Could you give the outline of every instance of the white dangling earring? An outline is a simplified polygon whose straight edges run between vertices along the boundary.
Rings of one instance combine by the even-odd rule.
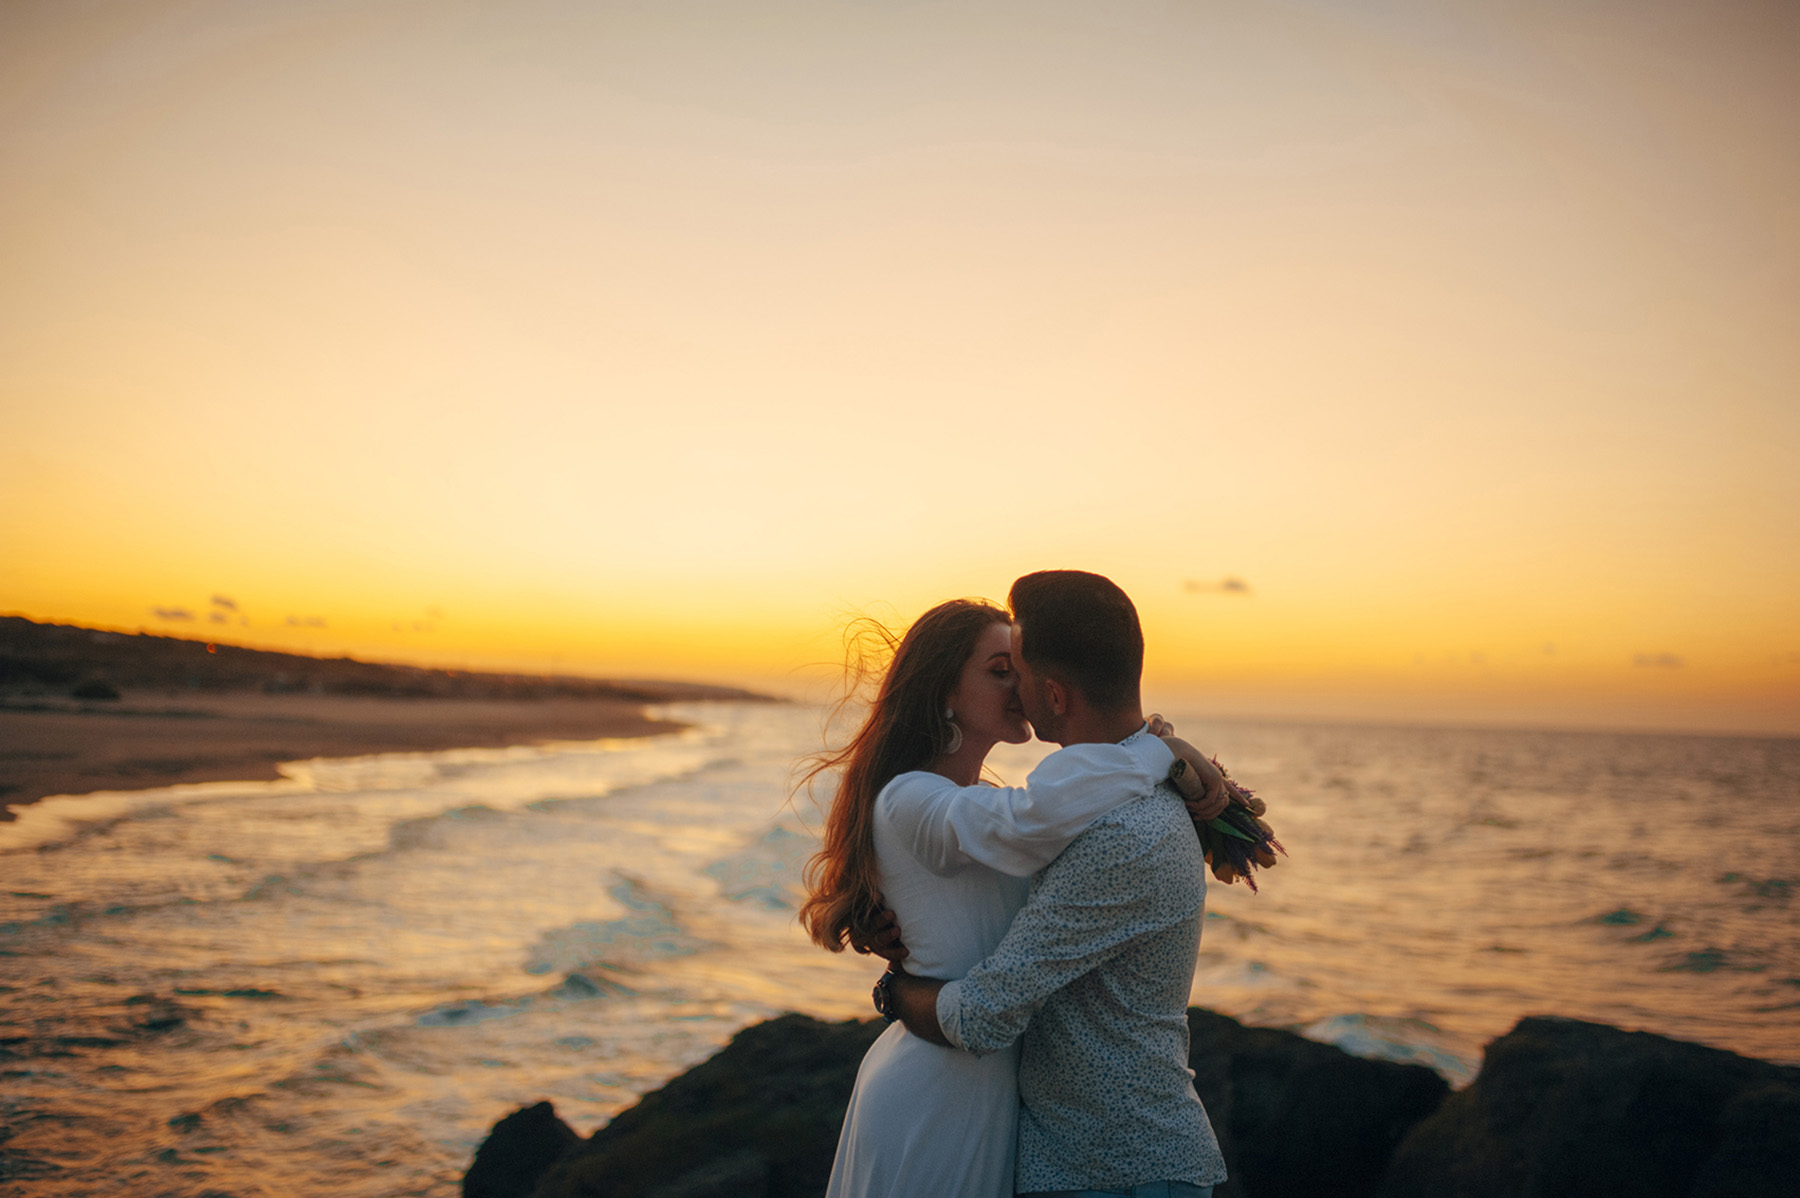
[[[945,717],[950,726],[950,735],[943,755],[952,755],[959,750],[963,742],[963,735],[959,725],[955,724],[955,714],[953,709],[946,707]]]

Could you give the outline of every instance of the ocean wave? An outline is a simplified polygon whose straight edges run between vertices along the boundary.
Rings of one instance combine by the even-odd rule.
[[[1427,1066],[1437,1072],[1455,1087],[1462,1087],[1472,1081],[1481,1064],[1479,1058],[1472,1059],[1452,1049],[1453,1041],[1435,1026],[1421,1019],[1352,1013],[1322,1018],[1298,1030],[1305,1038],[1335,1046],[1354,1056]]]
[[[797,908],[801,897],[800,878],[804,862],[817,846],[815,840],[778,823],[739,852],[712,862],[701,871],[718,882],[721,897],[733,903],[753,902],[767,910],[792,910]]]
[[[607,893],[630,913],[618,919],[586,921],[544,931],[530,948],[524,972],[535,975],[554,973],[587,976],[601,970],[619,971],[641,968],[657,960],[691,955],[716,946],[684,930],[665,898],[654,895],[641,880],[622,874],[615,874],[616,880]]]

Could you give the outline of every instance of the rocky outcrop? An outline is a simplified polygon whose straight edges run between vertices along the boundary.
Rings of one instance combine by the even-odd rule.
[[[1217,1198],[1791,1198],[1800,1192],[1800,1071],[1666,1038],[1570,1020],[1533,1017],[1489,1045],[1482,1072],[1468,1089],[1451,1095],[1441,1077],[1420,1066],[1360,1059],[1285,1031],[1247,1027],[1227,1017],[1196,1009],[1189,1014],[1195,1084],[1217,1130],[1231,1174]],[[483,1146],[464,1188],[469,1198],[814,1198],[824,1192],[840,1124],[861,1056],[885,1026],[879,1021],[828,1024],[793,1014],[744,1030],[721,1052],[627,1110],[588,1140],[565,1149],[572,1137],[544,1104],[508,1117]],[[513,1188],[474,1188],[477,1174],[504,1159]],[[515,1179],[542,1177],[531,1190]]]
[[[1395,1155],[1380,1198],[1791,1198],[1800,1192],[1800,1071],[1664,1037],[1571,1020],[1533,1016],[1489,1045],[1479,1077],[1412,1130]]]
[[[534,1191],[468,1188],[487,1157],[515,1159],[524,1140],[509,1123],[541,1108],[508,1116],[484,1145],[464,1187],[467,1198],[505,1198],[531,1191],[539,1198],[814,1198],[824,1192],[845,1107],[863,1054],[886,1025],[879,1021],[828,1024],[793,1014],[746,1029],[718,1054],[644,1099],[574,1150],[562,1155],[550,1139],[535,1139],[535,1167],[544,1175]],[[1409,1127],[1443,1100],[1448,1086],[1423,1067],[1362,1060],[1287,1032],[1246,1027],[1224,1016],[1193,1009],[1189,1014],[1196,1085],[1220,1135],[1232,1176],[1218,1198],[1282,1198],[1328,1194],[1349,1197],[1371,1194],[1394,1147]]]
[[[1228,1017],[1196,1008],[1189,1010],[1190,1060],[1196,1087],[1220,1141],[1231,1178],[1216,1190],[1216,1198],[1361,1198],[1374,1194],[1395,1150],[1409,1130],[1443,1103],[1450,1089],[1438,1074],[1422,1066],[1363,1059],[1283,1030],[1247,1027]]]
[[[550,1102],[543,1102],[521,1108],[497,1123],[479,1150],[463,1180],[462,1198],[530,1198],[542,1176],[555,1162],[581,1142],[579,1135],[556,1115]]]
[[[800,1015],[788,1015],[745,1029],[717,1054],[644,1098],[554,1165],[536,1188],[538,1198],[612,1198],[625,1195],[664,1198],[814,1198],[824,1193],[842,1119],[862,1056],[886,1025],[880,1021],[826,1024]]]

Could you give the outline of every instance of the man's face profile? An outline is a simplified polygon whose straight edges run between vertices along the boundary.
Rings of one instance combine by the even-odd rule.
[[[1060,743],[1060,722],[1049,696],[1048,680],[1034,670],[1023,654],[1023,634],[1021,625],[1015,621],[1011,626],[1011,652],[1013,665],[1018,675],[1018,700],[1038,739],[1050,743]]]

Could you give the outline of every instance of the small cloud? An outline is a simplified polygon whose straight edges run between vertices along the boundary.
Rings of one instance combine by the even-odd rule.
[[[426,615],[428,619],[435,621],[440,621],[446,619],[445,614],[441,607],[433,605],[426,608]]]
[[[1211,581],[1190,579],[1184,582],[1184,588],[1188,593],[1197,594],[1205,593],[1235,595],[1248,595],[1252,589],[1244,579],[1233,576],[1227,576],[1219,580]]]
[[[229,618],[224,611],[216,610],[209,613],[208,618],[209,622],[217,624],[223,624],[228,622]]]
[[[1551,642],[1544,642],[1541,647],[1542,653],[1546,655],[1555,655],[1557,652],[1557,647],[1555,643]]]
[[[154,615],[159,619],[172,622],[193,621],[196,617],[192,612],[185,608],[173,607],[156,607],[151,609]]]
[[[1638,653],[1634,656],[1633,663],[1635,667],[1660,668],[1681,668],[1684,664],[1684,660],[1679,656],[1672,653]]]
[[[227,611],[234,612],[238,611],[238,604],[231,598],[214,593],[210,601],[213,606]]]
[[[323,618],[315,616],[302,617],[293,615],[289,615],[286,619],[286,624],[291,627],[325,628],[327,624]]]

